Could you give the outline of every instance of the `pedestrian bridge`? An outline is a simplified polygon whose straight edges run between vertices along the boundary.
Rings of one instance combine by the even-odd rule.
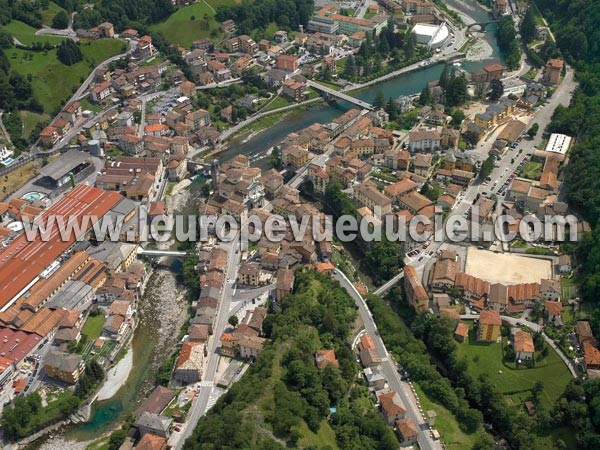
[[[327,96],[337,98],[351,103],[358,106],[363,109],[373,110],[377,109],[369,103],[346,94],[340,91],[337,91],[321,84],[308,80],[306,84],[316,90],[326,94]]]
[[[188,255],[188,253],[184,251],[160,250],[149,250],[138,247],[138,255],[144,256],[155,257],[161,257],[165,256],[170,257],[178,257],[182,258]]]

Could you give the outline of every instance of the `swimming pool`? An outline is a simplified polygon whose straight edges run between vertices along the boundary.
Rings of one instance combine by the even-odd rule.
[[[30,192],[22,196],[22,199],[29,201],[33,201],[38,200],[44,197],[46,195],[39,192]]]
[[[14,162],[14,159],[12,158],[8,158],[6,159],[1,161],[1,165],[2,164],[5,166],[7,166]]]

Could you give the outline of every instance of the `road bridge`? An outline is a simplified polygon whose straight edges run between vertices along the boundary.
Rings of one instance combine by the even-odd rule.
[[[325,94],[329,97],[335,98],[349,102],[363,109],[373,110],[377,109],[374,106],[367,102],[356,98],[346,94],[340,91],[337,91],[321,84],[308,80],[307,85]]]

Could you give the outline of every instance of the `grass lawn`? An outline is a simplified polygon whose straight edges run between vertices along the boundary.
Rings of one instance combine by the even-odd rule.
[[[24,185],[31,178],[36,175],[39,161],[33,160],[4,176],[0,177],[0,195],[3,197],[15,191]]]
[[[320,80],[314,80],[315,83],[320,84],[329,88],[337,91],[341,89],[342,88],[338,85],[334,83],[329,82]]]
[[[64,9],[53,2],[49,2],[48,6],[40,11],[42,15],[42,22],[44,25],[51,26],[55,15],[60,11],[64,11]]]
[[[89,316],[86,321],[82,329],[82,334],[88,338],[88,342],[93,342],[99,337],[102,332],[103,326],[105,322],[105,318],[101,313],[96,316]]]
[[[38,123],[50,120],[50,116],[46,113],[40,114],[29,111],[20,111],[19,114],[23,123],[23,135],[28,136],[36,126]]]
[[[298,448],[329,448],[333,450],[340,448],[337,446],[335,433],[325,418],[321,423],[320,428],[317,433],[312,432],[304,421],[300,421],[300,425],[292,427],[300,432],[302,436],[298,442]]]
[[[538,180],[540,176],[542,169],[542,164],[538,162],[534,161],[529,161],[525,164],[524,164],[521,170],[521,176],[533,180]]]
[[[269,111],[287,106],[291,105],[292,103],[291,101],[286,98],[279,96],[269,103],[267,107],[261,110],[261,112]]]
[[[4,27],[19,41],[24,45],[31,45],[35,42],[40,42],[45,44],[47,42],[53,45],[59,44],[64,38],[56,36],[47,36],[43,35],[39,36],[35,35],[36,29],[24,23],[17,20],[13,20]],[[4,50],[8,55],[11,50]]]
[[[447,409],[443,406],[430,400],[418,385],[417,383],[413,383],[423,410],[424,411],[434,410],[436,415],[434,428],[440,433],[440,440],[444,442],[446,449],[469,449],[473,447],[475,434],[470,435],[463,432],[460,428],[456,417]]]
[[[552,407],[571,379],[571,375],[564,363],[553,349],[549,348],[549,355],[542,361],[536,363],[536,367],[517,369],[511,367],[503,362],[502,345],[495,343],[477,343],[475,336],[475,331],[471,322],[468,341],[458,345],[458,355],[467,359],[470,374],[475,377],[483,373],[487,373],[500,391],[508,394],[514,405],[520,405],[531,395],[530,390],[538,380],[544,384],[542,400],[548,408]]]
[[[215,7],[201,0],[200,2],[187,6],[181,8],[173,14],[165,21],[151,27],[152,29],[162,32],[165,37],[172,43],[186,47],[191,47],[192,42],[199,39],[210,37],[214,40],[219,40],[222,36],[220,25],[215,19]],[[212,0],[212,3],[226,4],[224,2]],[[206,21],[204,18],[206,14]]]
[[[81,50],[84,55],[84,60],[72,66],[64,66],[56,57],[56,49],[45,52],[32,52],[14,48],[6,53],[13,69],[25,76],[32,74],[32,85],[34,96],[44,107],[45,113],[53,113],[56,108],[60,106],[62,101],[66,100],[89,74],[98,63],[121,52],[124,44],[118,40],[110,39],[103,39],[81,43]]]

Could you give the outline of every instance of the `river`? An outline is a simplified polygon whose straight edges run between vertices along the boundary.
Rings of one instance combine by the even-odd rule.
[[[316,122],[325,124],[354,106],[342,101],[331,104],[323,104],[305,109],[298,110],[288,114],[274,126],[264,130],[252,136],[241,136],[233,139],[225,150],[219,154],[220,161],[225,161],[238,154],[244,154],[248,156],[253,164],[263,168],[269,167],[265,154],[267,150],[280,142],[289,134],[300,130]],[[444,65],[440,63],[415,70],[392,79],[369,87],[359,91],[354,95],[360,99],[371,103],[380,89],[386,99],[390,97],[394,99],[400,96],[419,93],[427,83],[439,79]],[[495,25],[488,25],[486,34],[483,34],[481,45],[491,53],[489,57],[471,61],[465,61],[463,67],[468,71],[476,70],[494,61],[503,62],[495,37]],[[489,12],[474,0],[447,0],[446,4],[451,8],[472,19],[471,23],[486,22],[490,20]]]
[[[181,323],[165,323],[165,318],[174,317],[185,318],[185,307],[181,297],[166,294],[177,291],[174,275],[170,270],[159,269],[151,279],[139,309],[140,324],[137,328],[132,342],[133,354],[133,368],[126,382],[113,398],[93,404],[91,420],[87,423],[68,427],[63,434],[67,439],[88,440],[93,439],[113,429],[118,422],[131,412],[152,386],[153,375],[157,366],[163,358],[167,349],[172,348]],[[281,141],[290,133],[298,131],[316,122],[327,123],[353,106],[345,101],[332,104],[322,104],[306,109],[298,110],[286,115],[274,126],[264,130],[249,138],[242,136],[232,140],[229,146],[219,154],[219,160],[224,161],[238,154],[245,154],[249,156],[253,164],[263,168],[269,167],[265,155],[267,150]],[[356,93],[357,98],[371,102],[380,89],[386,98],[419,93],[427,83],[438,79],[443,69],[443,64],[437,64],[416,70],[379,84],[371,86]],[[491,57],[463,63],[463,67],[470,72],[494,61],[503,61],[497,45],[493,26],[488,26],[488,32],[483,35],[483,44],[491,48]],[[447,0],[446,5],[470,17],[477,22],[485,22],[489,20],[489,13],[474,0]],[[168,339],[161,338],[157,330],[167,327],[172,328],[172,333],[167,333]],[[172,299],[175,303],[167,300]]]

